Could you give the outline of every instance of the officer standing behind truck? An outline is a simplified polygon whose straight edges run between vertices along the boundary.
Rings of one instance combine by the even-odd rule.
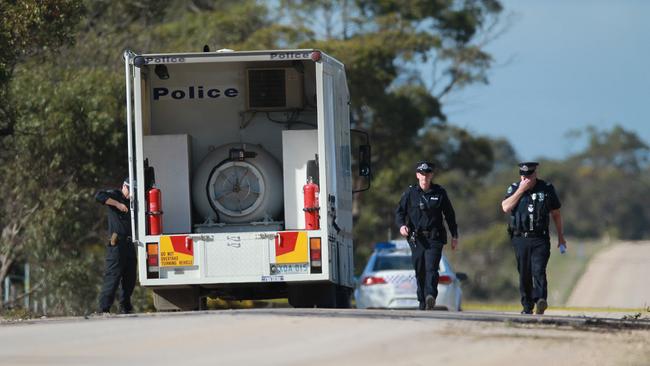
[[[516,256],[519,275],[521,302],[523,307],[522,314],[532,314],[534,306],[536,314],[543,314],[547,307],[547,287],[546,268],[550,255],[549,214],[553,219],[558,237],[558,245],[562,253],[566,247],[562,226],[562,221],[560,211],[561,204],[557,196],[553,185],[537,178],[536,168],[540,164],[536,162],[523,162],[518,165],[520,173],[520,182],[512,183],[507,190],[505,198],[502,202],[502,208],[505,213],[510,213],[510,217],[508,230]]]
[[[109,241],[106,247],[105,270],[99,302],[101,313],[109,313],[114,300],[116,290],[120,285],[119,301],[121,313],[131,313],[133,309],[130,298],[135,286],[137,266],[135,248],[131,236],[131,219],[129,209],[130,188],[128,180],[124,180],[121,190],[103,190],[96,193],[95,198],[98,202],[107,206],[108,216]]]
[[[401,235],[407,238],[412,251],[412,262],[416,273],[417,289],[417,294],[420,310],[433,310],[438,292],[437,288],[439,276],[438,271],[443,248],[447,241],[447,233],[443,223],[443,214],[452,237],[451,244],[454,251],[458,244],[458,231],[453,207],[444,188],[432,182],[434,165],[429,162],[422,161],[416,164],[416,177],[418,181],[418,185],[412,185],[403,193],[396,211],[396,223],[400,230]]]

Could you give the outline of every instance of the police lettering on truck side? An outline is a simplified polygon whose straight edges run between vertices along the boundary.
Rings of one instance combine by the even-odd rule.
[[[309,59],[311,56],[311,51],[306,51],[308,52],[274,52],[270,54],[270,58],[273,59]]]
[[[176,100],[191,99],[207,99],[205,98],[215,99],[221,97],[233,98],[239,96],[239,91],[235,88],[228,88],[224,89],[214,88],[205,88],[202,86],[191,86],[187,87],[184,87],[172,89],[165,87],[153,87],[153,101],[162,100],[167,100],[172,99]]]
[[[274,52],[270,53],[270,59],[274,60],[283,59],[310,59],[311,55],[311,51],[306,51],[302,52]],[[154,63],[154,64],[175,63],[183,63],[187,60],[182,56],[149,56],[144,58],[145,64],[149,64]]]
[[[160,64],[161,63],[183,63],[185,62],[185,58],[181,56],[160,56],[156,57],[146,57],[144,58],[145,62],[145,64],[154,63]]]

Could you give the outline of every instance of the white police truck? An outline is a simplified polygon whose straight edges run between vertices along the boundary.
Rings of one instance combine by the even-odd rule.
[[[287,297],[294,307],[348,307],[353,280],[352,200],[354,187],[364,190],[370,183],[370,149],[367,136],[350,129],[349,93],[343,64],[325,53],[312,49],[236,52],[227,49],[214,52],[167,54],[136,54],[130,51],[124,53],[126,77],[129,174],[132,190],[131,205],[133,236],[138,252],[138,272],[140,284],[153,290],[155,307],[159,310],[186,310],[201,309],[209,295],[229,299],[262,299]],[[360,141],[358,148],[352,148],[351,141]]]

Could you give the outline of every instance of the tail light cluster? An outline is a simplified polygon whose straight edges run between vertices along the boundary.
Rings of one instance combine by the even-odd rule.
[[[318,237],[313,237],[309,239],[309,249],[311,273],[322,273],[322,262],[321,239]]]
[[[155,278],[159,278],[159,249],[158,243],[147,243],[146,247],[147,249],[147,279]]]
[[[451,284],[453,280],[452,279],[449,275],[440,275],[439,277],[438,284],[442,284],[446,285]]]
[[[385,279],[381,277],[371,276],[367,276],[362,279],[361,284],[364,286],[369,286],[379,284],[385,284],[387,283]]]

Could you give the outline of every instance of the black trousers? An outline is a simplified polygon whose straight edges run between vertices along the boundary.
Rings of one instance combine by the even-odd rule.
[[[547,284],[546,269],[550,255],[550,239],[542,237],[536,238],[512,237],[512,243],[517,261],[517,266],[519,274],[519,287],[521,298],[521,303],[525,310],[531,310],[539,299],[547,299]]]
[[[100,295],[99,304],[101,312],[109,312],[114,301],[116,289],[120,288],[119,295],[120,312],[132,312],[133,308],[130,299],[135,286],[137,266],[135,250],[134,244],[131,241],[121,240],[114,246],[107,245],[106,249],[105,268],[102,287]]]
[[[438,270],[444,244],[439,242],[424,238],[417,238],[414,246],[411,242],[412,258],[412,262],[415,270],[415,274],[417,285],[417,297],[422,309],[427,295],[432,295],[435,299],[438,293],[437,288],[439,276]]]

